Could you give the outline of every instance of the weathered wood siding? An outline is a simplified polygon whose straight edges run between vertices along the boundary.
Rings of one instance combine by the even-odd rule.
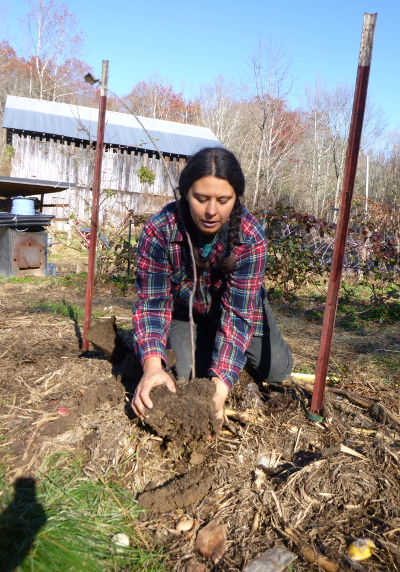
[[[43,140],[29,136],[23,137],[13,133],[12,140],[14,151],[11,168],[11,176],[16,177],[76,183],[76,187],[52,194],[45,195],[45,203],[66,203],[69,207],[57,208],[44,207],[44,212],[59,218],[67,218],[72,214],[79,220],[87,222],[90,218],[91,192],[95,151],[87,145],[78,145],[57,140]],[[115,225],[121,222],[131,210],[134,214],[155,213],[174,198],[164,166],[160,160],[154,157],[150,158],[146,153],[135,154],[126,150],[114,149],[106,149],[103,156],[100,206],[100,219],[103,224]],[[176,184],[185,162],[185,158],[171,159],[166,157],[170,172]],[[152,185],[141,183],[137,172],[141,166],[146,166],[155,173],[156,179]]]

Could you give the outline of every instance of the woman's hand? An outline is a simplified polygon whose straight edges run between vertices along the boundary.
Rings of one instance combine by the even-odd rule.
[[[144,373],[136,389],[132,402],[132,407],[135,414],[139,417],[144,417],[145,407],[150,409],[154,406],[149,395],[152,388],[161,385],[166,385],[169,390],[174,394],[176,391],[175,385],[171,377],[162,368],[161,358],[157,357],[150,357],[144,361],[143,369]]]
[[[220,378],[216,377],[210,378],[215,382],[216,388],[216,392],[214,395],[213,400],[215,405],[216,411],[216,418],[222,420],[223,420],[224,410],[225,401],[228,395],[229,391],[227,386]]]

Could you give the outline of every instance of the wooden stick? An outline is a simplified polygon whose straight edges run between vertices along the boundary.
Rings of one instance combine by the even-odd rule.
[[[193,307],[193,302],[197,284],[197,270],[192,241],[184,223],[184,219],[180,208],[179,201],[174,182],[170,173],[164,157],[155,140],[149,133],[137,115],[118,96],[108,88],[107,89],[126,109],[131,115],[133,115],[145,133],[156,149],[163,163],[170,183],[172,188],[177,208],[188,243],[192,261],[193,269],[193,287],[190,291],[189,302],[189,318],[191,342],[191,352],[192,362],[191,366],[192,378],[196,377],[195,366],[195,347],[194,330]]]
[[[368,398],[363,397],[353,393],[338,388],[326,387],[327,391],[334,394],[346,397],[350,402],[358,406],[363,408],[368,409],[373,405],[374,401]]]
[[[369,411],[372,417],[380,422],[384,422],[388,420],[400,427],[400,418],[395,414],[389,411],[381,404],[375,402],[369,407]]]
[[[345,397],[352,403],[357,406],[368,410],[372,418],[383,423],[388,421],[400,428],[400,417],[389,410],[381,404],[372,399],[361,396],[338,388],[330,387],[326,387],[324,391]],[[313,392],[313,385],[299,379],[292,378],[282,384],[286,386],[297,385],[311,393]]]
[[[283,532],[285,535],[293,541],[302,557],[308,562],[312,564],[317,564],[319,568],[327,572],[340,572],[345,570],[338,564],[330,560],[315,549],[311,546],[304,542],[291,530],[286,528]]]
[[[369,409],[375,402],[371,399],[363,397],[353,393],[334,387],[326,387],[326,391],[332,393],[346,397],[349,401],[356,405],[365,409]],[[311,393],[313,392],[313,384],[291,376],[293,380],[291,380],[294,385],[298,385],[305,389]],[[291,385],[290,380],[284,384],[287,385]]]

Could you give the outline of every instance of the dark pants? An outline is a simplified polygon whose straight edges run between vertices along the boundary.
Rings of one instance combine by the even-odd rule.
[[[268,326],[268,330],[263,337],[253,337],[249,347],[246,352],[247,362],[245,368],[256,381],[261,382],[278,383],[283,381],[290,375],[293,365],[293,360],[291,352],[283,338],[272,315],[267,299],[264,299],[264,310]],[[195,325],[195,335],[196,347],[195,351],[196,377],[207,377],[210,369],[215,340],[216,328],[207,318],[198,318]],[[189,379],[191,366],[190,324],[186,321],[172,319],[171,324],[169,342],[171,349],[175,352],[177,376]]]

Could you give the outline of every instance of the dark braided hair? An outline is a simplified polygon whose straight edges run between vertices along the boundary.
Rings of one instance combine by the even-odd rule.
[[[196,181],[204,177],[211,176],[226,180],[234,189],[236,198],[229,220],[229,226],[226,252],[222,255],[218,255],[217,259],[220,269],[224,272],[229,272],[233,269],[235,261],[233,251],[237,244],[241,222],[242,205],[240,199],[244,195],[245,182],[242,170],[238,161],[233,153],[223,148],[217,147],[203,149],[190,157],[179,178],[180,206],[185,226],[188,230],[193,242],[196,265],[201,269],[209,268],[209,261],[198,254],[199,241],[195,225],[191,217],[189,203],[186,197],[189,190]]]

